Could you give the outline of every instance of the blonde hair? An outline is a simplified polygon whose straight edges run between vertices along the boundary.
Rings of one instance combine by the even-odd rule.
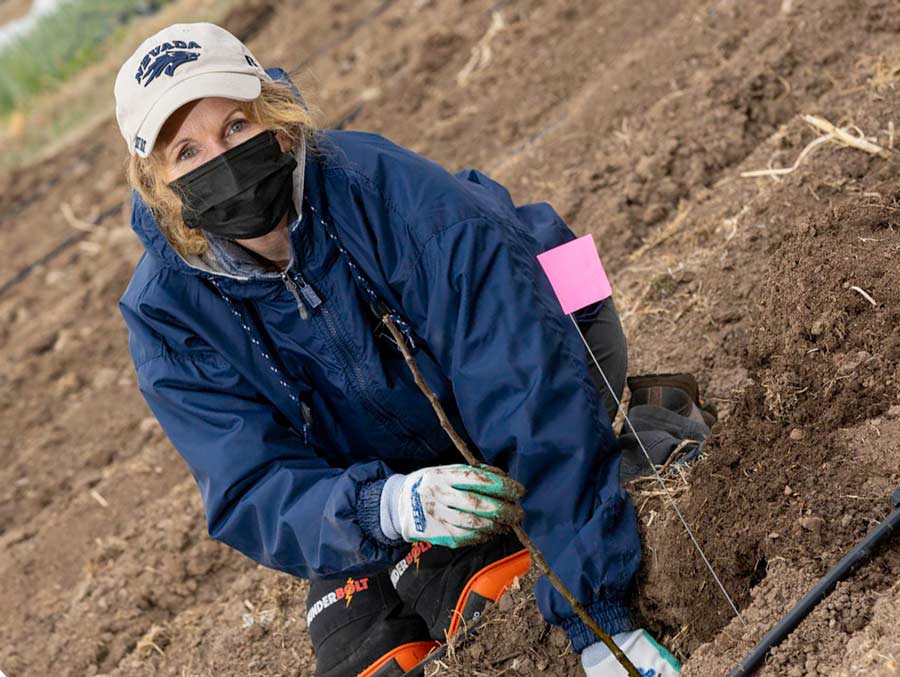
[[[204,255],[210,245],[201,230],[188,228],[182,219],[180,198],[167,184],[163,175],[163,157],[157,146],[147,159],[131,154],[127,167],[127,177],[130,184],[140,195],[153,214],[160,229],[177,252],[184,257]],[[298,100],[290,85],[284,82],[262,81],[261,93],[256,100],[241,103],[241,108],[250,121],[255,122],[287,139],[291,148],[296,148],[304,139],[311,148],[316,132],[311,113]]]

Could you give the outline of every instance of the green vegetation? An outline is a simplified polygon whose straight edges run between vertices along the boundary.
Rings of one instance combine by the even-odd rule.
[[[176,22],[208,21],[220,24],[241,0],[65,0],[54,14],[45,16],[21,42],[0,49],[0,174],[56,153],[91,132],[115,124],[113,105],[113,82],[122,63],[145,38],[166,26]]]
[[[22,107],[30,98],[60,82],[102,57],[108,47],[123,30],[124,25],[136,15],[152,14],[170,0],[70,0],[61,4],[57,10],[39,20],[34,29],[17,41],[0,51],[0,117]]]

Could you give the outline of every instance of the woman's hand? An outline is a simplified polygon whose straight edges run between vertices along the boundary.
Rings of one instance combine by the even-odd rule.
[[[386,536],[391,539],[400,538],[408,542],[427,541],[433,544],[453,548],[480,542],[522,520],[524,514],[517,502],[525,493],[524,487],[507,476],[500,470],[486,466],[476,467],[458,464],[425,468],[407,475],[393,475],[385,482],[381,499],[381,526]]]

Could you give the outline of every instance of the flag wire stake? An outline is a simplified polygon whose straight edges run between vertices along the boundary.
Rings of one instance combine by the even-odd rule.
[[[619,398],[610,384],[593,351],[584,336],[573,314],[567,313],[582,340],[609,391],[616,403],[631,431],[634,435],[656,478],[699,554],[736,616],[743,625],[747,625],[729,594],[719,578],[678,507],[674,498],[664,482],[623,407]]]

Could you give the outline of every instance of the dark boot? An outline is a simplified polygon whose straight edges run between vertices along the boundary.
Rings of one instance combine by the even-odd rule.
[[[663,408],[695,421],[704,423],[710,428],[717,420],[717,413],[714,405],[701,400],[699,396],[699,388],[694,376],[685,372],[675,374],[656,374],[628,377],[627,381],[631,396],[629,409],[644,405],[650,405]]]
[[[653,466],[665,466],[675,462],[690,462],[700,456],[703,443],[717,417],[713,406],[700,401],[698,385],[692,375],[683,374],[657,374],[627,378],[631,396],[628,411],[629,423],[619,437],[622,450],[620,477],[622,482],[653,473]]]
[[[429,638],[428,629],[416,614],[406,609],[394,590],[387,572],[374,576],[356,579],[350,578],[312,581],[307,602],[307,616],[308,628],[316,659],[316,677],[399,677],[419,663],[438,644]]]
[[[432,639],[443,641],[459,629],[475,625],[488,605],[497,601],[516,577],[524,575],[530,564],[529,554],[513,535],[504,535],[478,545],[455,549],[433,546],[424,542],[414,544],[409,554],[391,569],[391,579],[399,597],[425,621]]]

